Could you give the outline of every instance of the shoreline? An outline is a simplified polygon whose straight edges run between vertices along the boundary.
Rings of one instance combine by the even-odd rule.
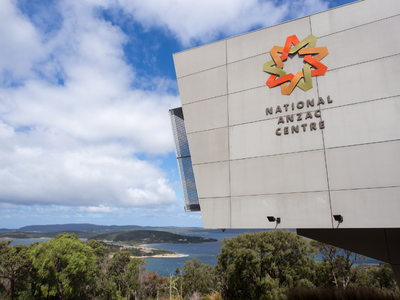
[[[120,250],[122,250],[132,248],[139,249],[141,252],[146,253],[152,253],[154,249],[155,250],[160,250],[162,249],[152,248],[149,246],[152,244],[143,244],[135,246],[128,245],[120,243],[116,243],[111,241],[103,241],[105,240],[101,241],[105,244],[108,244],[117,246],[121,247]],[[145,257],[152,258],[177,258],[188,257],[189,255],[172,252],[173,253],[157,254],[152,255],[134,256],[129,256],[132,258],[147,258]]]
[[[132,258],[177,258],[188,257],[189,255],[182,254],[176,253],[172,254],[172,253],[170,254],[160,254],[148,256],[129,256]]]

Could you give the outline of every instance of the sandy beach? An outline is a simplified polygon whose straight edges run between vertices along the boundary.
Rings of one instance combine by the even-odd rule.
[[[185,257],[189,256],[187,255],[176,253],[172,254],[164,254],[158,255],[142,256],[131,256],[131,258],[145,258],[149,257],[156,258],[178,258]]]
[[[173,254],[169,254],[155,255],[150,257],[157,257],[168,258],[172,258],[187,257],[188,255],[181,254],[177,253]]]

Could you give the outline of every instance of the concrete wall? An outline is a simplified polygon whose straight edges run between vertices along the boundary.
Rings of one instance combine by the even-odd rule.
[[[397,32],[400,27],[400,0],[365,0],[348,5],[183,52],[174,55],[174,60],[204,225],[205,228],[274,228],[276,224],[267,221],[266,216],[281,217],[279,228],[333,228],[337,226],[331,215],[340,214],[345,218],[340,228],[381,228],[400,227],[400,105],[400,40]],[[262,71],[264,63],[271,60],[270,49],[274,46],[284,46],[287,37],[295,34],[301,40],[312,34],[317,37],[316,47],[327,47],[330,54],[320,61],[329,68],[324,76],[313,77],[313,88],[306,92],[296,87],[290,96],[281,95],[280,86],[270,89],[265,83],[271,75]],[[285,62],[284,70],[295,73],[303,67],[303,60],[296,55]],[[286,115],[302,113],[302,120],[286,123]],[[314,107],[296,108],[297,103],[314,99]],[[300,127],[299,133],[292,133],[291,125]],[[315,123],[317,130],[310,131],[310,123]],[[283,113],[275,113],[278,105],[283,109]],[[267,108],[273,108],[273,114],[266,114]],[[306,112],[311,112],[312,117],[305,120]],[[279,117],[284,117],[284,124],[278,124]],[[317,106],[319,97],[325,102]],[[318,128],[321,120],[325,128]],[[284,127],[288,127],[288,134],[284,134]],[[320,109],[320,118],[314,115]],[[279,127],[281,135],[275,133]]]

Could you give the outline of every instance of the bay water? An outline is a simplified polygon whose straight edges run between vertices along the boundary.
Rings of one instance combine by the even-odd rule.
[[[197,244],[152,244],[147,246],[154,248],[168,250],[177,253],[187,255],[186,257],[172,258],[154,258],[150,257],[145,259],[148,261],[144,267],[149,271],[155,271],[162,276],[169,276],[175,273],[176,268],[182,269],[182,265],[188,260],[192,260],[195,258],[200,259],[202,263],[209,264],[213,266],[217,265],[217,254],[221,252],[222,241],[226,238],[236,237],[239,234],[223,233],[218,234],[183,234],[189,236],[196,236],[216,239],[219,241],[213,242],[209,242]]]

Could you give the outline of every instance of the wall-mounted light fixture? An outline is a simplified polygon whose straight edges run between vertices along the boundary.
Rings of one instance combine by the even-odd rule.
[[[267,216],[269,222],[276,222],[276,224],[275,229],[281,222],[281,218],[279,217],[275,218],[274,216]]]
[[[341,215],[333,215],[334,219],[334,220],[338,222],[338,224],[337,229],[342,222],[343,224],[343,216]]]

